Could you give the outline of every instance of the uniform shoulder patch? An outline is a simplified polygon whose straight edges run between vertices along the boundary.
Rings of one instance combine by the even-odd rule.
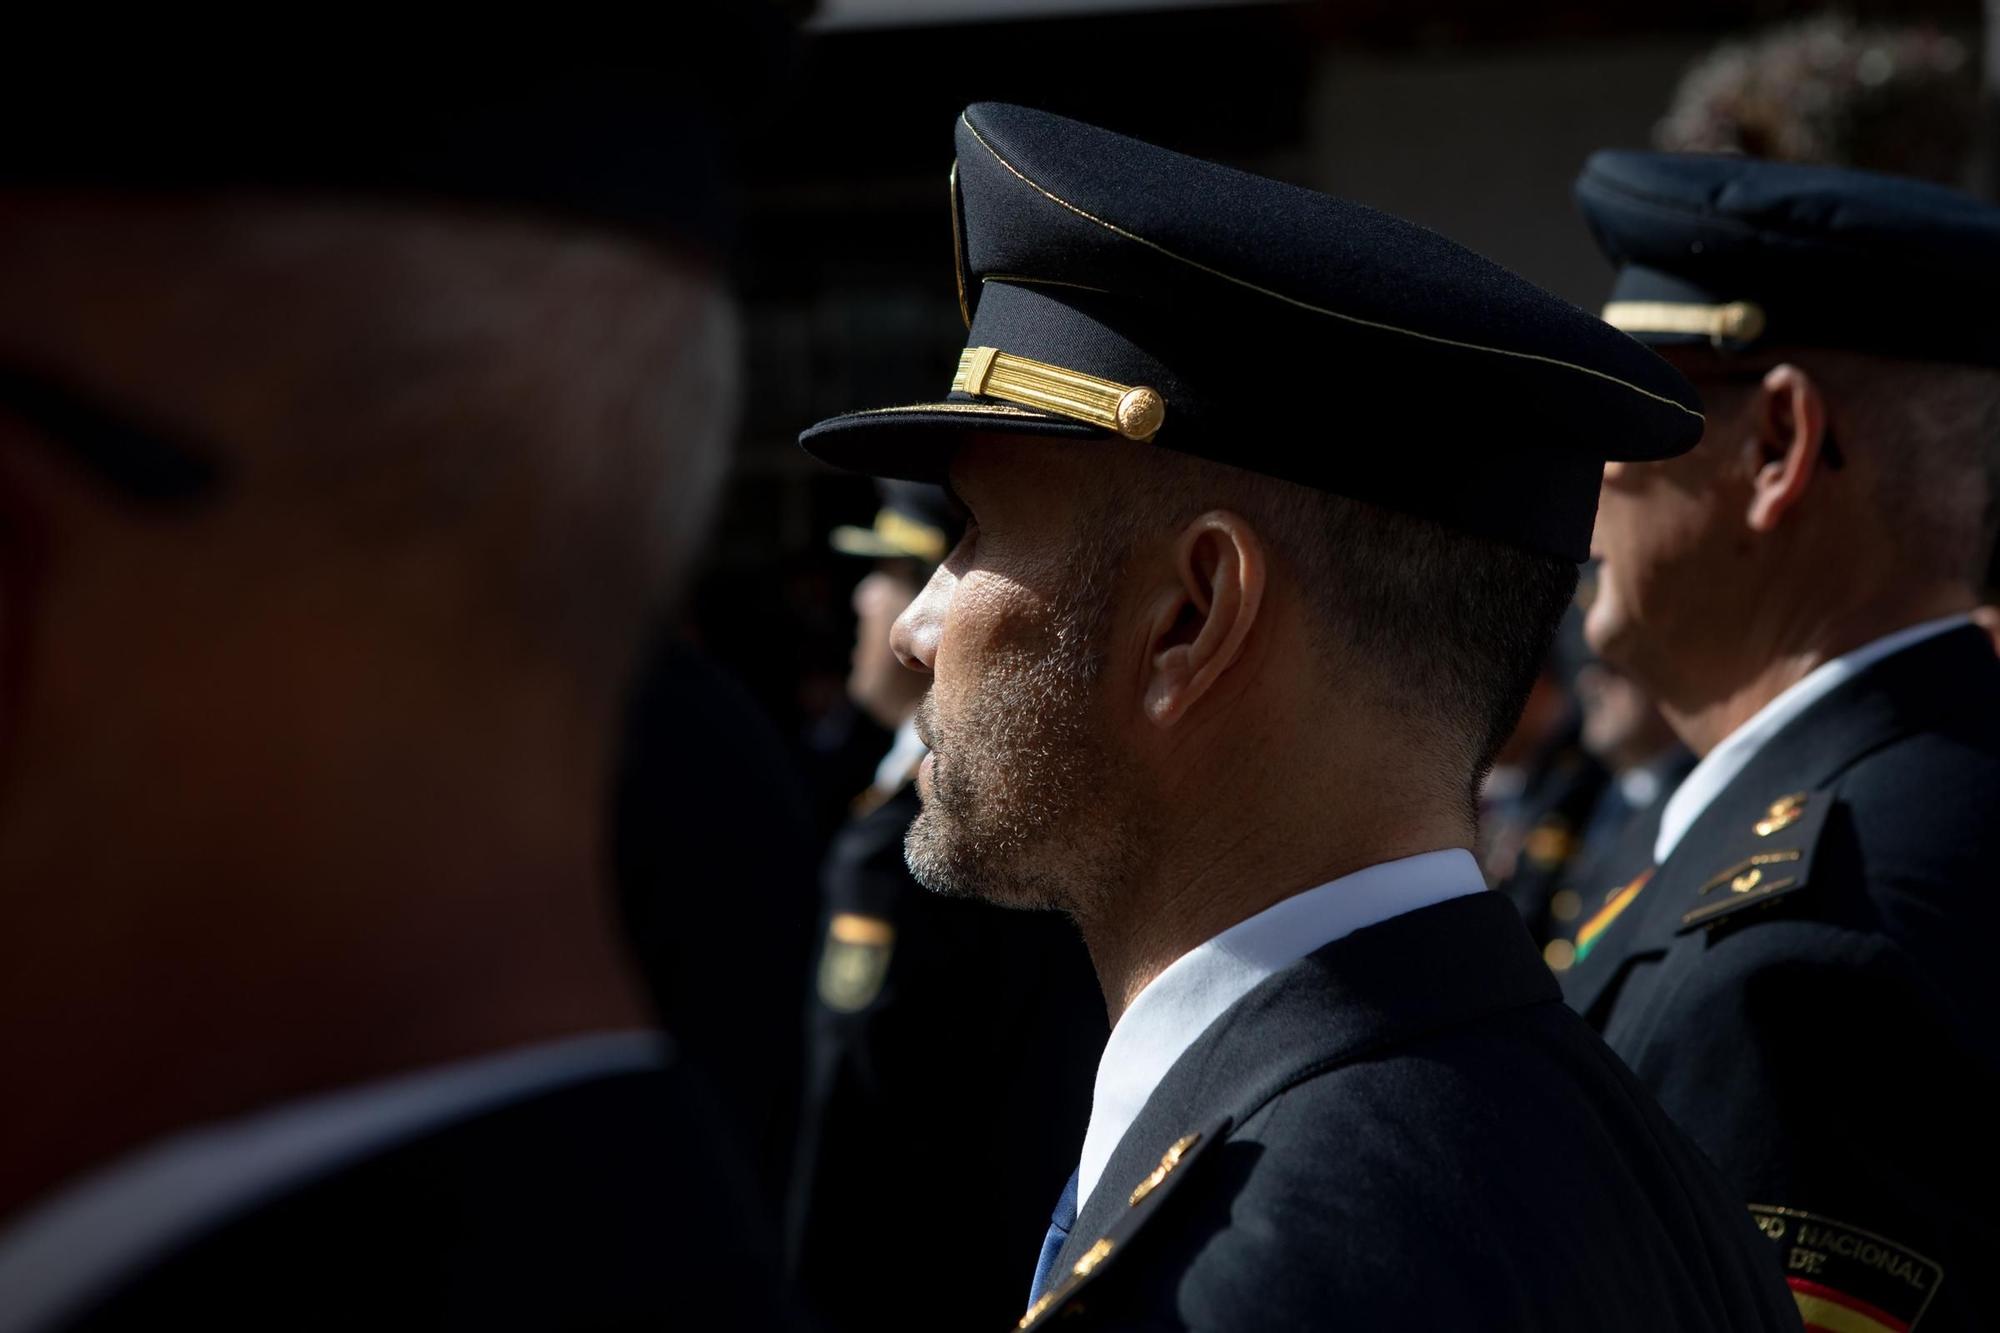
[[[1728,844],[1724,862],[1696,889],[1695,900],[1681,916],[1678,934],[1710,925],[1749,908],[1764,906],[1807,887],[1815,849],[1834,803],[1826,790],[1781,794]]]
[[[893,923],[878,917],[841,911],[830,918],[818,969],[817,986],[820,1002],[837,1012],[850,1013],[866,1008],[879,995],[887,975],[896,933]]]
[[[1883,1236],[1817,1214],[1771,1205],[1752,1204],[1749,1209],[1759,1229],[1779,1251],[1782,1267],[1807,1329],[1847,1333],[1906,1333],[1917,1328],[1945,1275],[1941,1265]]]
[[[1057,1317],[1082,1313],[1083,1291],[1122,1255],[1149,1218],[1155,1215],[1202,1155],[1225,1137],[1232,1122],[1226,1117],[1177,1139],[1163,1154],[1158,1165],[1130,1191],[1126,1212],[1100,1237],[1085,1250],[1066,1273],[1022,1316],[1016,1328],[1023,1330],[1042,1328]],[[1110,1188],[1109,1182],[1100,1182],[1099,1188]]]

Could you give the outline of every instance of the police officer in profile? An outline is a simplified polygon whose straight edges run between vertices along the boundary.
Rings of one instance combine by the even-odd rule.
[[[968,513],[966,535],[895,627],[898,655],[931,678],[916,724],[928,746],[906,858],[933,892],[1068,913],[1082,930],[1114,1028],[1101,1058],[1080,1158],[1035,1259],[1020,1255],[1026,1326],[1197,1328],[1781,1329],[1797,1319],[1742,1207],[1561,997],[1510,903],[1486,890],[1471,848],[1478,778],[1514,723],[1577,581],[1604,457],[1670,457],[1701,431],[1689,387],[1641,346],[1446,240],[1389,216],[1018,106],[979,104],[958,120],[954,202],[968,338],[951,391],[934,402],[833,418],[802,436],[819,458],[882,474],[947,480]],[[1005,1142],[965,1140],[962,1195],[902,1223],[881,1242],[884,1301],[894,1300],[900,1246],[978,1214]]]
[[[855,586],[856,636],[848,685],[851,700],[896,738],[829,849],[822,874],[824,920],[808,1026],[807,1087],[791,1209],[793,1261],[804,1299],[833,1328],[881,1327],[884,1289],[876,1259],[885,1236],[897,1235],[894,1301],[916,1323],[929,1310],[938,1324],[998,1327],[1020,1313],[1020,1255],[1037,1246],[1088,1116],[1092,1075],[1106,1034],[1089,960],[1073,929],[1053,915],[1006,912],[987,903],[932,895],[911,877],[903,842],[919,808],[915,772],[927,752],[914,724],[927,679],[903,667],[891,644],[892,626],[957,543],[964,524],[940,487],[912,482],[886,482],[872,527],[837,527],[830,540],[837,551],[872,562]],[[904,1234],[909,1220],[951,1206],[965,1187],[968,1144],[986,1144],[1005,1166],[980,1182],[980,1207],[949,1228]]]
[[[1576,193],[1599,244],[1619,270],[1604,318],[1659,349],[1698,386],[1708,421],[1700,446],[1680,458],[1606,465],[1595,546],[1603,564],[1586,628],[1594,649],[1649,690],[1699,762],[1665,806],[1622,888],[1591,905],[1564,992],[1715,1162],[1756,1215],[1809,1327],[1946,1329],[1978,1326],[1988,1301],[1979,1276],[2000,1240],[1990,1202],[1999,1183],[1990,1109],[2000,1091],[2000,984],[1988,954],[2000,924],[1992,872],[2000,851],[2000,663],[1972,618],[1993,544],[2000,423],[2000,209],[1939,186],[1839,168],[1621,151],[1591,158]]]

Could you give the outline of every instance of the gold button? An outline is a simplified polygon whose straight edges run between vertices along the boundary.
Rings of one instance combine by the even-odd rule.
[[[1122,395],[1116,407],[1117,431],[1126,438],[1143,441],[1151,438],[1163,424],[1165,405],[1160,395],[1151,388],[1141,386],[1129,390]]]
[[[1716,329],[1722,340],[1740,343],[1754,342],[1762,333],[1766,324],[1765,312],[1755,303],[1739,301],[1721,307],[1716,314]]]
[[[1566,971],[1575,963],[1575,946],[1570,940],[1556,939],[1548,942],[1543,951],[1544,961],[1551,970],[1558,973]]]
[[[1550,911],[1553,918],[1561,922],[1575,921],[1580,914],[1582,906],[1581,896],[1573,890],[1564,889],[1557,892],[1550,898]]]

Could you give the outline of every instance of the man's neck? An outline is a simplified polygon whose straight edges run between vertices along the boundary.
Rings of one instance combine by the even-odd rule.
[[[1779,696],[1821,666],[1898,631],[1936,619],[1971,611],[1973,600],[1969,591],[1944,585],[1920,595],[1904,595],[1889,603],[1849,608],[1799,626],[1791,632],[1767,642],[1720,689],[1711,681],[1694,682],[1690,687],[1660,695],[1659,706],[1675,732],[1695,754],[1704,756]]]
[[[1425,852],[1472,845],[1466,815],[1448,808],[1427,812],[1415,802],[1401,808],[1357,799],[1326,801],[1313,816],[1301,810],[1272,815],[1278,805],[1244,802],[1229,811],[1195,809],[1178,825],[1179,835],[1109,902],[1078,920],[1114,1024],[1151,981],[1188,951],[1287,898],[1374,865]],[[1327,810],[1343,811],[1341,820],[1327,819]]]

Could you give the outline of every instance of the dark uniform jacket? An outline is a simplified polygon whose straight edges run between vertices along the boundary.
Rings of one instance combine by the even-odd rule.
[[[1733,1191],[1751,1205],[1812,1324],[1937,1330],[1993,1326],[1979,1274],[2000,1248],[2000,1153],[1994,1129],[2000,1097],[2000,971],[1989,956],[2000,925],[2000,670],[1984,634],[1964,628],[1897,652],[1835,689],[1770,739],[1704,813],[1564,983],[1565,993],[1721,1168]]]
[[[915,882],[904,861],[903,835],[920,808],[915,786],[906,783],[885,803],[849,821],[831,847],[823,878],[827,919],[810,1018],[807,1102],[793,1198],[791,1247],[801,1290],[810,1308],[835,1329],[1001,1329],[1019,1317],[1052,1202],[1073,1167],[1087,1121],[1095,1067],[1108,1033],[1103,997],[1073,924],[1056,913],[1022,912],[936,895]],[[924,1221],[949,1214],[948,1226]]]
[[[754,1228],[750,1186],[716,1149],[718,1127],[711,1100],[686,1069],[670,1069],[608,1076],[544,1093],[439,1129],[306,1183],[186,1241],[63,1328],[69,1333],[103,1330],[341,1330],[617,1330],[699,1328],[762,1330],[795,1327],[779,1308],[772,1245]]]
[[[1250,1330],[1797,1330],[1797,1317],[1750,1218],[1614,1056],[1566,1007],[1512,907],[1501,895],[1482,892],[1403,915],[1336,941],[1262,983],[1213,1023],[1173,1067],[1115,1151],[1058,1259],[1058,1280],[1035,1317],[1063,1328]]]

